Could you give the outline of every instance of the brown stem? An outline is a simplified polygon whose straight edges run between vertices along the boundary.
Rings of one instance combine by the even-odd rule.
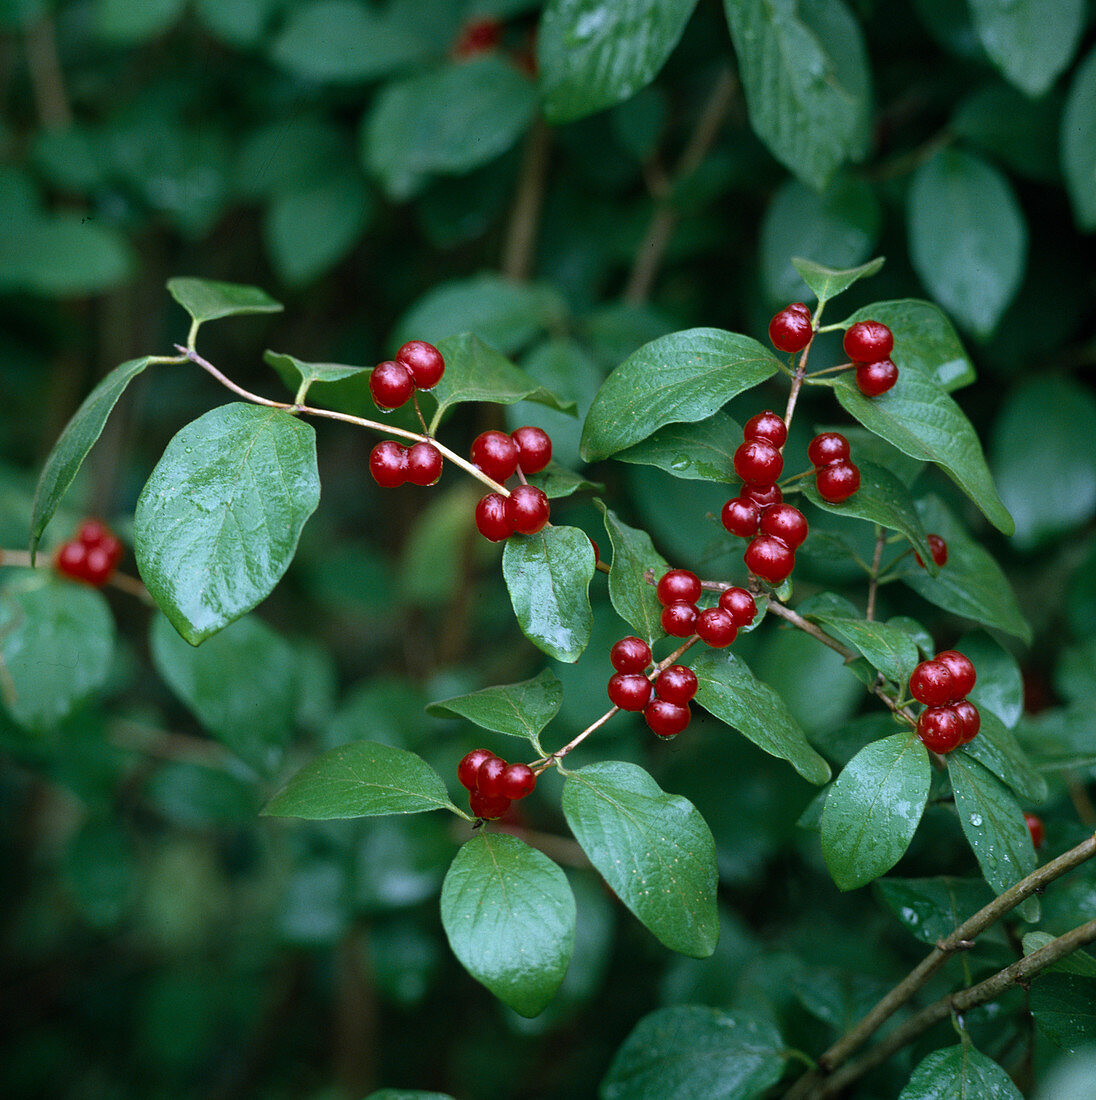
[[[5,566],[33,568],[34,564],[32,563],[30,553],[26,551],[5,549],[0,549],[0,566]]]
[[[876,598],[878,586],[878,580],[882,555],[886,538],[884,529],[876,525],[876,539],[872,563],[870,572],[868,596],[866,610],[866,619],[869,623],[874,620]]]
[[[72,112],[67,93],[57,47],[55,22],[52,18],[44,18],[26,31],[25,45],[28,63],[28,73],[39,119],[45,129],[64,129],[72,124]]]
[[[525,147],[516,196],[505,239],[501,267],[504,276],[517,281],[527,281],[532,270],[539,219],[544,196],[549,159],[551,131],[539,116],[530,130]]]

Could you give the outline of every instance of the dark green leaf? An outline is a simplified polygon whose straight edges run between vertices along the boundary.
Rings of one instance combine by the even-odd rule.
[[[911,732],[901,732],[863,747],[843,770],[831,788],[822,813],[821,836],[823,856],[837,886],[844,891],[864,885],[890,869],[906,851],[920,821],[929,792],[931,773],[927,750]]]
[[[198,323],[234,315],[280,312],[284,307],[259,288],[247,285],[186,277],[177,277],[168,280],[167,289],[172,296],[187,312]]]
[[[756,678],[743,661],[728,651],[705,649],[692,664],[699,682],[696,702],[718,718],[735,728],[765,752],[788,761],[809,783],[820,784],[831,778],[828,763],[809,744],[804,732],[792,716],[781,696]]]
[[[359,375],[373,369],[366,366],[353,366],[341,364],[307,362],[287,354],[266,350],[263,356],[265,362],[274,368],[291,389],[301,392],[303,400],[308,387],[315,382],[335,382]]]
[[[1072,1052],[1096,1041],[1096,979],[1075,974],[1049,973],[1036,979],[1030,990],[1030,1010],[1041,1031],[1060,1047]]]
[[[595,559],[589,537],[577,527],[549,526],[537,534],[529,536],[515,535],[507,540],[503,554],[503,573],[519,625],[526,636],[543,651],[556,659],[570,663],[576,661],[588,643],[593,624],[588,588],[595,571]]]
[[[931,658],[937,651],[932,635],[918,621],[906,616],[895,616],[888,620],[892,626],[896,626],[905,631],[918,648],[923,657]]]
[[[1024,717],[1017,728],[1020,737],[1041,770],[1096,766],[1096,705],[1092,702],[1085,702],[1066,708],[1052,708],[1035,717]]]
[[[1012,733],[1006,728],[997,715],[987,708],[980,710],[981,726],[977,736],[957,751],[966,753],[981,763],[1027,803],[1036,804],[1043,802],[1047,796],[1047,784],[1042,775],[1036,771]]]
[[[781,1078],[785,1065],[782,1039],[774,1025],[740,1010],[727,1014],[719,1010],[695,1005],[682,1005],[660,1009],[642,1018],[617,1052],[599,1092],[600,1100],[737,1100],[751,1100],[762,1095]]]
[[[551,499],[561,499],[572,495],[577,492],[605,492],[604,484],[591,481],[553,462],[540,473],[527,476],[528,483],[539,488]]]
[[[821,593],[803,602],[798,609],[804,617],[819,622],[828,628],[827,632],[856,649],[880,672],[896,683],[904,685],[920,659],[916,644],[902,628],[883,622],[867,621],[855,606],[848,601],[832,593]]]
[[[527,739],[535,744],[538,735],[558,713],[563,699],[563,686],[551,670],[546,669],[532,679],[513,684],[486,688],[467,694],[428,704],[427,713],[439,716],[455,716],[465,718],[479,726],[497,732]]]
[[[874,889],[887,907],[918,940],[931,945],[946,937],[962,923],[992,900],[993,894],[982,879],[967,879],[942,876],[922,879],[887,878],[879,879],[875,884]]]
[[[908,218],[910,258],[921,280],[932,295],[966,327],[980,337],[990,336],[1020,285],[1026,263],[1027,231],[1022,211],[1006,178],[994,167],[973,154],[952,148],[939,152],[916,171],[910,190]]]
[[[652,643],[663,634],[661,623],[661,607],[655,594],[655,586],[645,580],[646,570],[651,570],[656,580],[669,569],[669,565],[655,549],[649,535],[643,531],[625,524],[601,502],[597,501],[597,505],[603,514],[605,526],[613,551],[608,583],[610,599],[615,610],[645,641]]]
[[[976,1097],[980,1100],[1022,1100],[1022,1095],[1006,1072],[996,1063],[973,1047],[969,1042],[932,1052],[920,1061],[898,1100],[964,1100],[969,1097]]]
[[[702,421],[714,414],[734,396],[764,381],[779,369],[778,361],[766,348],[748,337],[716,329],[700,328],[674,333],[644,345],[609,375],[592,404],[583,429],[582,454],[589,462],[605,458],[648,437],[665,424]]]
[[[210,32],[226,43],[238,47],[252,46],[260,40],[267,25],[278,5],[278,0],[195,0],[195,12]]]
[[[572,121],[626,100],[653,80],[678,42],[697,0],[549,0],[541,17],[537,38],[537,55],[546,119],[555,124]]]
[[[742,441],[742,427],[724,413],[719,412],[708,419],[694,423],[666,425],[644,440],[614,455],[617,460],[636,464],[653,465],[679,478],[723,482],[733,479],[733,454]]]
[[[1015,726],[1023,712],[1024,694],[1022,675],[1015,657],[985,632],[977,631],[963,636],[953,647],[967,656],[975,666],[978,681],[967,697],[983,711],[990,710],[1009,728]]]
[[[0,247],[0,283],[13,283],[13,288],[51,297],[68,297],[100,294],[128,280],[137,265],[133,250],[127,238],[114,226],[97,224],[72,213],[60,213],[49,217],[32,217],[9,226]]]
[[[427,1091],[384,1088],[370,1094],[365,1100],[454,1100],[449,1094]]]
[[[1066,973],[1088,978],[1096,978],[1096,957],[1084,950],[1076,950],[1049,966],[1042,974],[1057,973]],[[1052,943],[1056,937],[1050,933],[1034,931],[1022,935],[1022,946],[1024,955],[1028,956]]]
[[[879,257],[859,266],[843,270],[825,266],[804,258],[792,256],[791,263],[822,304],[840,293],[861,279],[875,274],[883,267],[884,257]]]
[[[150,364],[148,356],[123,363],[103,378],[86,398],[68,423],[46,460],[36,487],[31,519],[31,554],[35,555],[44,530],[54,515],[60,501],[72,483],[89,451],[101,434],[110,413],[128,384]]]
[[[146,0],[136,5],[126,0],[98,0],[96,7],[96,28],[103,37],[115,42],[134,43],[164,32],[176,22],[185,8],[185,0]]]
[[[115,927],[125,914],[136,894],[139,877],[139,867],[133,844],[122,822],[91,818],[85,822],[67,843],[64,854],[64,867],[66,884],[73,894],[82,915],[93,928],[104,930]]]
[[[717,880],[714,843],[710,830],[694,806],[684,798],[664,793],[647,772],[630,762],[602,761],[567,775],[562,802],[564,815],[578,842],[615,894],[666,947],[700,959],[711,955],[719,933],[715,894]]]
[[[795,996],[811,1015],[830,1025],[839,1033],[845,1032],[867,1014],[888,990],[889,983],[861,972],[833,967],[808,966],[798,968],[793,980]]]
[[[285,412],[235,402],[212,410],[180,431],[169,444],[138,500],[135,518],[137,563],[148,590],[182,636],[194,646],[258,604],[275,586],[293,559],[302,526],[318,505],[320,490],[313,429]]]
[[[1092,50],[1087,56],[1074,75],[1062,116],[1060,133],[1062,166],[1074,213],[1074,219],[1079,228],[1086,231],[1096,228],[1096,50]]]
[[[454,953],[470,974],[523,1017],[537,1016],[553,998],[563,979],[575,945],[576,912],[574,898],[563,871],[550,859],[511,835],[484,832],[467,842],[454,857],[441,892],[441,920]]]
[[[450,800],[441,777],[420,757],[406,750],[371,741],[359,741],[330,750],[314,760],[285,784],[261,811],[263,815],[323,819],[414,813],[442,809],[460,813]]]

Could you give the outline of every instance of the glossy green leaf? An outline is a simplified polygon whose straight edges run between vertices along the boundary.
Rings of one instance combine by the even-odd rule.
[[[553,461],[544,470],[537,474],[529,475],[526,480],[530,484],[541,489],[549,499],[559,499],[571,496],[577,492],[605,492],[605,484],[591,481],[567,469]]]
[[[136,4],[128,0],[97,0],[95,15],[96,29],[101,36],[114,42],[136,43],[166,31],[180,18],[187,0],[144,0]]]
[[[891,625],[899,627],[907,634],[918,648],[922,657],[929,658],[935,655],[937,649],[931,634],[918,621],[906,616],[895,616],[888,620]]]
[[[780,368],[774,355],[752,338],[716,329],[699,328],[670,334],[644,345],[609,375],[590,408],[583,430],[582,454],[589,462],[605,458],[647,438],[666,424],[702,421],[716,413],[733,397],[767,379]]]
[[[966,328],[982,338],[991,335],[1018,289],[1026,266],[1027,232],[1024,216],[1009,183],[998,170],[974,154],[952,148],[941,151],[917,170],[910,187],[908,217],[910,260],[927,290]]]
[[[1057,1045],[1073,1053],[1096,1041],[1096,979],[1088,976],[1064,973],[1047,973],[1037,978],[1032,984],[1029,995],[1030,1010],[1040,1030]]]
[[[656,581],[669,569],[668,563],[655,549],[650,537],[646,532],[625,524],[601,502],[597,501],[597,505],[603,514],[605,526],[612,548],[612,557],[608,585],[611,603],[619,616],[649,644],[662,635],[661,618],[661,607],[655,594],[655,587],[644,578],[647,571],[651,570]]]
[[[965,879],[945,876],[931,878],[909,879],[894,877],[879,879],[873,887],[886,906],[915,937],[922,942],[933,945],[950,934],[962,923],[981,909],[992,900],[993,894],[982,879]]]
[[[735,1100],[751,1100],[765,1094],[782,1076],[785,1066],[784,1045],[774,1023],[738,1009],[730,1013],[698,1005],[680,1005],[659,1009],[642,1018],[617,1052],[599,1091],[600,1100]]]
[[[924,1057],[913,1072],[908,1083],[900,1095],[899,1100],[963,1100],[976,1097],[980,1100],[1022,1100],[1022,1095],[1003,1068],[967,1042],[962,1044],[934,1051]]]
[[[45,461],[35,492],[31,518],[31,554],[35,555],[40,541],[62,498],[71,485],[88,453],[101,434],[109,415],[129,383],[149,365],[149,356],[125,362],[113,370],[96,385],[70,420]]]
[[[1001,893],[1035,869],[1037,861],[1029,832],[1020,807],[1010,791],[984,766],[965,752],[952,752],[946,758],[954,795],[956,812],[961,826],[975,854],[986,880],[995,893]]]
[[[1033,100],[1014,88],[999,81],[989,81],[959,101],[949,125],[958,138],[980,150],[1018,174],[1042,182],[1061,185],[1061,171],[1059,165],[1058,132],[1065,94],[1052,93]]]
[[[1071,84],[1062,117],[1060,137],[1062,166],[1069,195],[1072,203],[1075,221],[1079,228],[1086,231],[1096,228],[1096,50],[1092,50],[1078,68]]]
[[[837,886],[844,891],[862,886],[888,871],[905,853],[920,821],[929,792],[931,772],[927,750],[911,732],[901,732],[863,747],[843,770],[831,788],[821,815],[822,854]]]
[[[287,782],[261,811],[263,815],[320,819],[328,819],[413,813],[442,809],[459,812],[450,800],[443,781],[434,769],[414,753],[389,745],[368,741],[359,741],[331,749],[314,760]]]
[[[812,1016],[830,1025],[839,1033],[847,1031],[870,1011],[888,991],[888,983],[857,970],[809,965],[797,969],[792,981],[795,997]]]
[[[977,677],[976,684],[967,697],[983,711],[990,710],[1009,728],[1015,726],[1023,713],[1024,697],[1023,677],[1015,657],[988,634],[980,630],[965,635],[952,647],[967,656],[975,666]]]
[[[446,717],[452,716],[465,718],[483,728],[536,742],[536,738],[558,712],[563,700],[563,686],[551,670],[546,669],[533,678],[518,683],[485,688],[475,692],[450,698],[429,704],[427,710],[430,714]]]
[[[1037,98],[1048,90],[1058,76],[1071,62],[1085,24],[1086,6],[1083,0],[970,0],[970,10],[981,42],[991,60],[1009,81],[1028,95]]]
[[[692,665],[700,683],[695,702],[740,732],[760,748],[771,755],[788,761],[802,777],[814,784],[825,783],[830,777],[829,765],[810,745],[803,730],[795,720],[781,696],[757,679],[745,663],[728,650],[703,649]]]
[[[1001,630],[1026,642],[1031,640],[1031,628],[1024,618],[1010,585],[999,565],[967,532],[937,497],[931,496],[918,503],[925,530],[944,536],[948,547],[948,561],[933,578],[913,562],[909,562],[900,573],[902,581],[931,603],[988,627]]]
[[[194,646],[255,606],[269,594],[291,563],[303,525],[318,505],[320,489],[313,429],[285,412],[237,402],[210,411],[176,434],[153,471],[137,503],[135,521],[137,562],[142,578],[157,603],[186,640]]]
[[[883,267],[884,257],[878,257],[864,264],[848,269],[835,269],[794,255],[790,262],[817,297],[820,304],[841,293],[854,283],[861,279],[875,274]]]
[[[575,944],[576,912],[574,898],[564,872],[549,858],[511,835],[483,832],[466,843],[456,855],[444,881],[441,896],[441,920],[453,952],[471,975],[522,1016],[533,1017],[544,1011],[563,981]]]
[[[635,464],[655,466],[679,478],[723,482],[733,479],[733,454],[742,441],[742,427],[724,413],[718,411],[713,417],[695,423],[669,424],[659,429],[650,437],[614,455],[617,460]]]
[[[877,621],[868,622],[854,605],[834,593],[823,593],[810,597],[797,608],[801,615],[823,625],[830,634],[859,651],[877,670],[896,683],[904,685],[920,659],[917,647],[907,632],[900,627]]]
[[[23,728],[36,732],[54,729],[84,700],[103,685],[109,675],[114,648],[114,622],[104,596],[88,586],[22,570],[5,570],[0,596],[0,700],[11,717]]]
[[[150,638],[152,661],[159,675],[212,735],[258,771],[269,773],[275,770],[293,730],[299,690],[296,650],[262,621],[253,616],[244,617],[197,648],[185,642],[165,616],[154,617]]]
[[[200,323],[229,316],[280,312],[284,307],[259,288],[247,285],[187,277],[178,277],[168,280],[167,288],[172,297],[183,307],[193,320]]]
[[[775,157],[805,183],[821,191],[844,162],[861,158],[867,144],[871,104],[870,75],[860,26],[839,0],[809,0],[793,5],[776,5],[763,0],[723,0],[734,46],[751,126]]]
[[[266,350],[263,355],[264,362],[273,367],[294,392],[303,392],[301,397],[314,382],[335,382],[359,375],[373,369],[366,366],[352,366],[341,364],[308,362],[287,354]]]
[[[653,80],[678,42],[697,0],[549,0],[542,14],[537,33],[537,57],[546,119],[553,124],[573,121],[628,99]]]
[[[990,709],[980,709],[980,731],[974,739],[956,751],[965,753],[977,760],[1011,789],[1027,804],[1039,804],[1046,799],[1048,791],[1046,780],[1034,767],[1015,737],[995,714]]]
[[[526,637],[548,655],[569,663],[577,660],[588,643],[593,625],[588,589],[595,570],[595,559],[589,537],[577,527],[550,526],[532,536],[513,535],[507,540],[503,554],[503,573],[518,623]]]

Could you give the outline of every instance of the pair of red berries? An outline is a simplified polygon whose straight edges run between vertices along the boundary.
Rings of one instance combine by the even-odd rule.
[[[665,573],[656,586],[656,597],[663,606],[660,619],[663,630],[673,637],[687,637],[694,633],[706,644],[714,648],[723,648],[733,643],[739,628],[751,624],[756,614],[756,605],[750,593],[742,588],[728,588],[721,593],[716,607],[699,610],[697,606],[702,590],[702,585],[697,575],[690,570],[676,569]]]
[[[489,750],[480,747],[466,754],[459,763],[457,772],[459,781],[469,792],[470,809],[478,818],[493,819],[504,816],[513,801],[524,798],[535,789],[537,776],[528,765],[521,763],[509,763]]]
[[[504,482],[519,470],[523,475],[541,472],[553,457],[551,439],[543,430],[530,426],[516,428],[510,435],[496,430],[483,431],[473,442],[471,449],[471,462],[496,482]],[[496,543],[516,534],[530,535],[539,532],[549,522],[550,508],[547,496],[542,489],[522,483],[511,490],[508,496],[498,493],[489,493],[478,502],[475,512],[476,527],[484,537]]]
[[[815,467],[816,485],[820,496],[829,503],[842,503],[859,489],[861,478],[859,469],[850,459],[850,447],[847,439],[838,432],[824,432],[815,437],[808,446],[808,458]]]
[[[63,543],[56,552],[54,559],[55,568],[61,574],[96,587],[103,587],[109,580],[124,554],[124,546],[103,522],[92,519],[82,522],[74,538]]]
[[[369,461],[370,471],[375,481],[383,488],[396,488],[408,482],[422,486],[434,485],[440,478],[443,467],[442,453],[430,442],[419,442],[407,447],[395,441],[385,440],[375,445],[371,452]]]
[[[607,692],[612,703],[621,710],[636,712],[642,711],[649,728],[660,737],[671,738],[682,732],[691,720],[690,703],[698,689],[697,677],[690,668],[680,665],[672,665],[662,670],[652,683],[645,673],[652,660],[651,650],[645,641],[635,636],[628,636],[615,643],[610,652],[610,660],[617,672],[608,681]]]
[[[843,338],[843,347],[850,360],[856,364],[855,380],[858,388],[865,396],[876,397],[891,389],[898,380],[899,372],[897,367],[889,357],[893,350],[893,333],[884,323],[874,320],[865,320],[853,324],[846,331]]]
[[[394,360],[385,361],[377,365],[370,374],[369,388],[375,402],[381,409],[394,409],[403,406],[412,396],[416,389],[430,390],[440,381],[445,369],[444,358],[435,346],[424,341],[413,340],[406,343],[400,347]]]
[[[972,740],[980,730],[980,717],[977,707],[966,699],[976,682],[976,672],[969,658],[955,650],[946,650],[936,655],[932,660],[921,662],[910,675],[909,688],[913,698],[927,706],[917,720],[917,734],[928,749],[938,753],[946,753]]]

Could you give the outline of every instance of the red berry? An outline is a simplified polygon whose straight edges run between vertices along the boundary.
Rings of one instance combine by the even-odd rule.
[[[511,800],[503,796],[489,797],[478,791],[471,791],[469,795],[470,809],[475,816],[486,820],[492,820],[501,817],[509,810]]]
[[[747,440],[736,449],[733,461],[735,471],[744,482],[762,486],[774,485],[783,470],[783,459],[778,448],[766,440]]]
[[[736,497],[726,502],[721,511],[721,521],[726,530],[730,533],[741,537],[751,537],[757,533],[760,516],[760,510],[754,502],[743,497]]]
[[[369,380],[369,387],[375,403],[382,409],[392,409],[400,407],[408,401],[414,392],[415,386],[414,378],[408,368],[401,363],[389,360],[378,364],[371,373]]]
[[[663,630],[669,635],[677,637],[686,637],[694,632],[694,627],[698,612],[695,604],[684,601],[678,601],[667,605],[663,608],[660,619]]]
[[[489,798],[494,798],[502,795],[502,776],[507,766],[506,761],[493,754],[489,758],[483,761],[476,774],[476,787],[479,792]]]
[[[88,579],[87,572],[87,557],[88,547],[78,540],[71,540],[62,544],[55,553],[54,563],[57,571],[72,578],[85,581]]]
[[[407,480],[419,486],[429,486],[435,484],[442,474],[443,460],[441,453],[433,444],[426,442],[417,442],[408,449],[406,458]]]
[[[1029,812],[1024,812],[1024,819],[1030,834],[1033,846],[1037,849],[1043,846],[1045,838],[1045,827],[1040,817],[1033,813]]]
[[[933,706],[923,711],[917,720],[917,733],[927,749],[939,753],[948,753],[961,743],[963,730],[962,722],[952,706]]]
[[[493,16],[483,16],[470,19],[463,26],[452,50],[454,56],[461,59],[466,59],[494,49],[502,41],[503,23]]]
[[[691,713],[687,704],[683,705],[673,703],[660,698],[654,698],[644,710],[644,717],[650,729],[660,737],[671,738],[683,731],[689,724]]]
[[[430,390],[440,381],[445,369],[444,357],[433,344],[418,340],[413,340],[402,345],[395,355],[396,361],[403,365],[411,374],[416,387],[421,390]]]
[[[516,428],[510,435],[519,451],[518,464],[524,474],[534,474],[544,469],[552,458],[552,445],[550,437],[542,429],[530,426]]]
[[[976,684],[976,672],[971,660],[958,651],[948,650],[935,655],[934,661],[947,667],[953,677],[954,689],[954,699],[962,699],[966,697]]]
[[[843,347],[850,360],[857,363],[872,363],[889,357],[893,349],[893,334],[885,324],[873,319],[853,323],[845,333],[843,339]]]
[[[719,607],[704,609],[698,614],[694,627],[695,632],[703,642],[714,648],[724,648],[733,642],[738,631],[730,612]]]
[[[381,487],[394,488],[404,484],[408,476],[408,450],[396,441],[386,440],[375,445],[371,452],[369,461],[370,471],[374,479]]]
[[[718,603],[720,607],[729,612],[736,626],[740,628],[752,624],[756,615],[756,604],[752,595],[745,589],[738,587],[733,587],[722,591]]]
[[[858,364],[855,373],[855,380],[858,387],[865,396],[876,397],[889,390],[894,386],[898,379],[899,373],[897,366],[888,357],[869,363]]]
[[[475,521],[477,528],[484,537],[493,542],[499,542],[513,534],[513,528],[507,514],[507,498],[497,493],[489,493],[478,502],[475,511]]]
[[[120,540],[110,533],[105,533],[97,545],[101,549],[107,554],[111,561],[113,566],[116,566],[121,560],[124,555],[124,547]]]
[[[961,743],[965,744],[971,741],[978,733],[980,729],[980,714],[977,707],[966,699],[962,699],[951,705],[953,709],[959,717],[962,729]]]
[[[474,440],[471,449],[471,461],[489,477],[498,482],[503,482],[513,475],[517,468],[519,455],[518,445],[505,433],[495,430],[490,430],[482,433]]]
[[[651,662],[651,651],[649,645],[640,638],[633,636],[627,636],[614,644],[610,652],[610,659],[613,666],[617,671],[625,673],[636,673],[643,672]]]
[[[850,447],[847,439],[839,433],[833,432],[824,432],[815,437],[808,446],[808,458],[815,467],[822,467],[839,460],[848,459],[850,455]]]
[[[508,764],[502,774],[501,785],[503,795],[512,800],[518,800],[525,797],[535,789],[537,779],[536,775],[530,767],[523,763]]]
[[[643,709],[651,699],[652,689],[650,681],[641,673],[618,673],[609,678],[607,690],[611,702],[622,710],[629,711],[638,711]]]
[[[739,499],[751,500],[760,510],[783,501],[782,492],[776,484],[768,486],[745,484],[741,490]]]
[[[943,537],[936,534],[928,534],[927,539],[932,557],[937,566],[942,567],[946,564],[948,557],[948,550],[946,542]],[[915,552],[915,558],[918,564],[924,567],[925,563],[920,555]]]
[[[761,535],[751,541],[744,554],[744,561],[750,572],[774,585],[780,584],[789,576],[794,567],[794,552],[786,544],[776,537],[768,535]]]
[[[947,665],[937,660],[924,661],[917,665],[909,679],[910,692],[916,700],[929,706],[941,706],[951,702],[958,697],[954,691],[955,683],[953,676]]]
[[[99,545],[86,548],[84,571],[84,579],[90,584],[96,587],[104,586],[113,572],[115,563],[112,559],[109,551]]]
[[[506,502],[506,515],[514,531],[524,535],[532,535],[542,530],[549,520],[550,510],[548,498],[542,489],[530,485],[518,485],[512,491]]]
[[[787,440],[787,428],[783,419],[773,411],[767,410],[750,417],[743,429],[744,440],[766,440],[778,448],[782,448]]]
[[[699,577],[691,571],[682,569],[673,569],[664,574],[657,584],[656,591],[656,598],[665,606],[680,602],[693,604],[700,598],[702,587]]]
[[[601,560],[599,547],[597,542],[591,538],[589,540],[594,553],[595,559],[595,564]]]
[[[782,541],[794,552],[808,536],[808,523],[803,514],[794,506],[782,503],[768,507],[762,514],[759,527],[761,534],[774,536]]]
[[[692,669],[681,665],[671,665],[660,673],[654,684],[654,690],[657,697],[671,703],[683,705],[692,700],[698,690],[698,680]]]
[[[812,327],[810,315],[805,306],[802,312],[793,306],[789,306],[779,312],[771,319],[768,330],[771,343],[780,351],[795,353],[805,348],[812,338]]]
[[[76,537],[78,541],[86,546],[98,545],[107,537],[112,537],[110,530],[104,523],[96,519],[87,519],[82,522],[77,531]]]
[[[477,783],[477,774],[480,767],[486,760],[492,758],[495,754],[484,748],[478,748],[467,753],[458,764],[457,773],[459,782],[468,790],[475,790]]]
[[[816,485],[820,496],[829,503],[841,503],[857,491],[860,485],[860,473],[858,467],[848,460],[838,460],[816,470]]]

